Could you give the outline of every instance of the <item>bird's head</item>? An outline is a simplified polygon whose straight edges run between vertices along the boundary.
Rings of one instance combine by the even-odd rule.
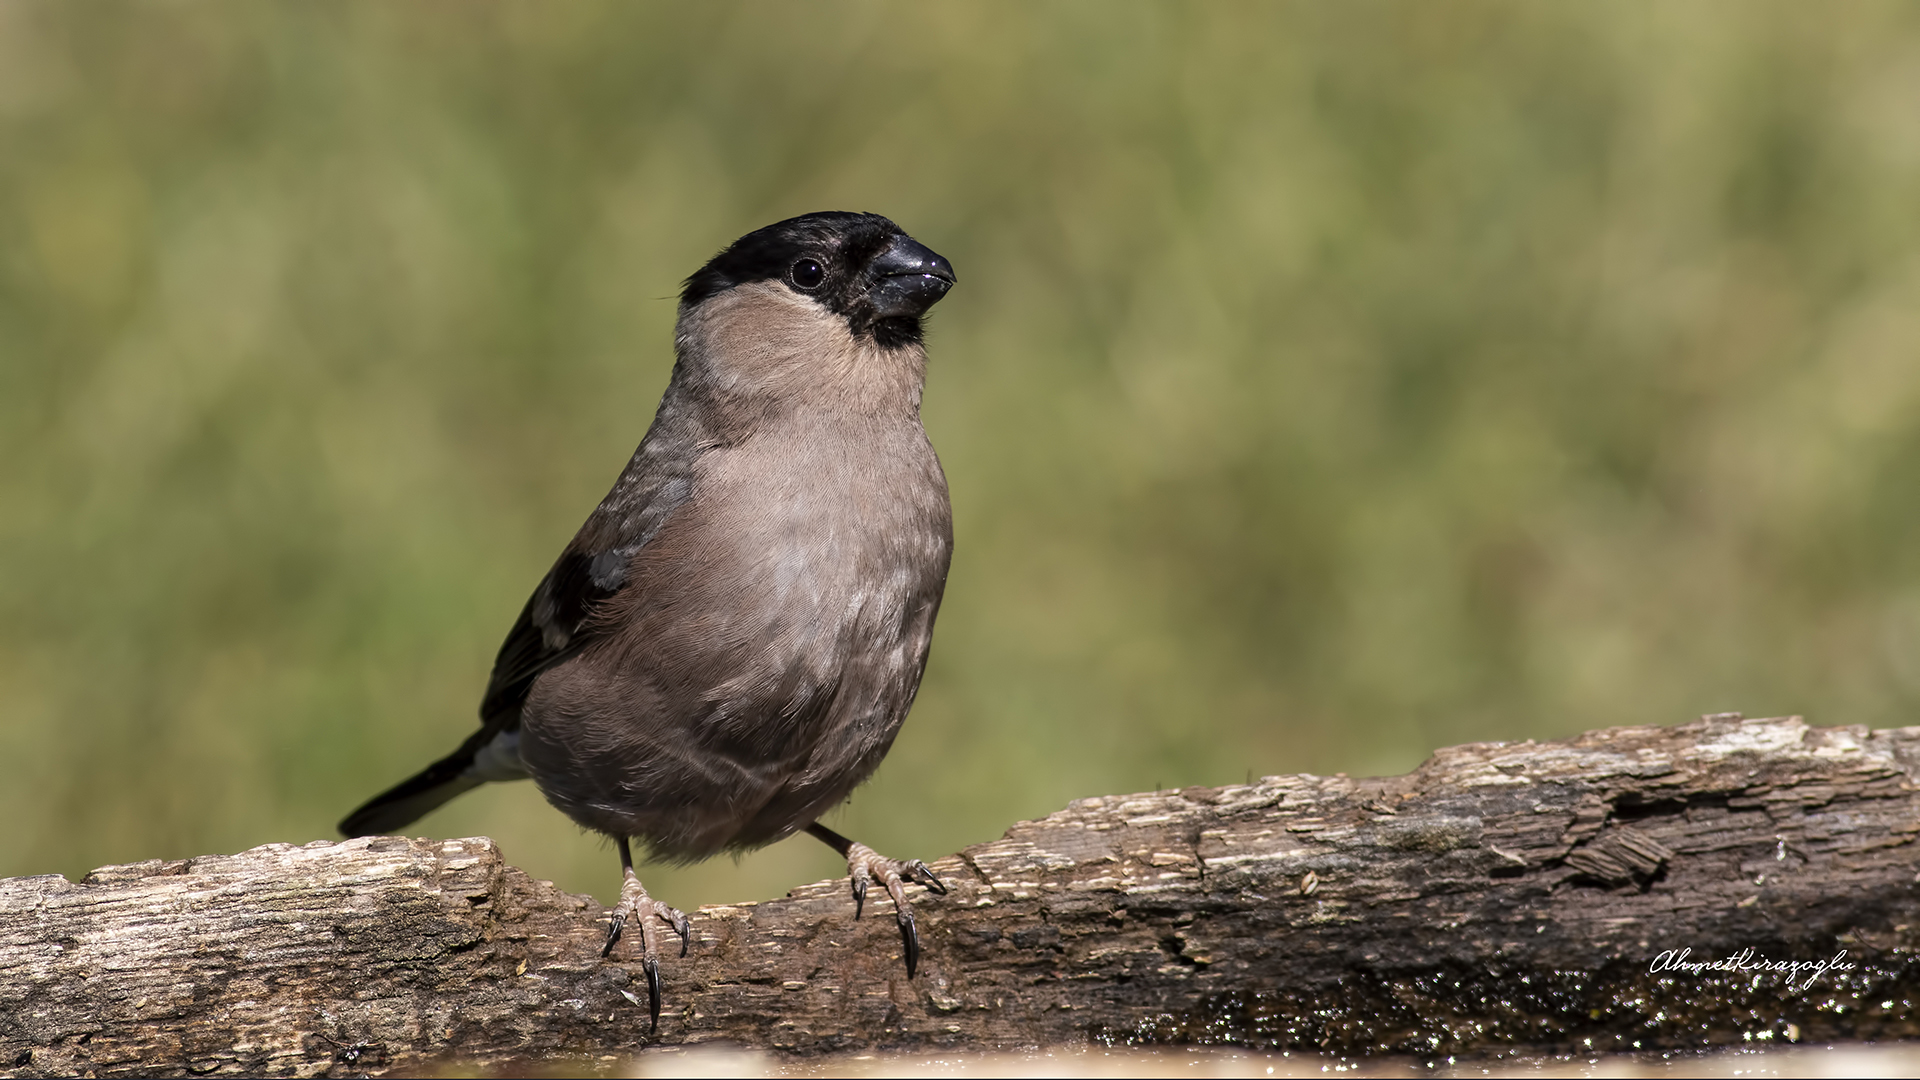
[[[853,337],[870,339],[886,348],[920,342],[923,316],[956,282],[951,265],[882,216],[868,213],[817,212],[785,220],[748,233],[720,253],[686,281],[680,301],[684,312],[737,287],[764,283],[812,300],[845,320]]]

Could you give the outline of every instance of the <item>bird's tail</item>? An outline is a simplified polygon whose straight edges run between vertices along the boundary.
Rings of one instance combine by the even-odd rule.
[[[490,780],[509,779],[526,775],[518,766],[517,744],[519,732],[484,728],[464,742],[459,749],[356,809],[341,822],[338,829],[347,837],[393,834],[459,795]],[[503,753],[511,759],[513,765],[504,770],[500,768]]]

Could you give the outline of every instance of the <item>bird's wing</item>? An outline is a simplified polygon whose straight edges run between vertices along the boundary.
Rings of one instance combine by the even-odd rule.
[[[520,710],[538,675],[575,654],[606,631],[590,616],[596,606],[626,587],[628,563],[691,494],[691,462],[686,469],[648,467],[645,442],[632,464],[536,589],[501,648],[481,710],[482,726],[455,751],[358,808],[339,825],[343,834],[350,837],[397,832],[455,796],[486,781],[474,772],[475,761],[498,736],[519,726]]]
[[[500,649],[480,710],[484,729],[507,730],[518,726],[520,709],[539,675],[572,657],[610,631],[608,624],[590,617],[600,605],[626,588],[632,559],[691,496],[694,453],[666,453],[651,436],[641,446],[615,488],[597,508],[534,591]]]
[[[519,728],[521,708],[539,674],[565,661],[610,630],[592,616],[598,607],[627,587],[631,560],[691,497],[697,459],[722,444],[708,435],[697,414],[669,389],[654,424],[616,483],[535,590],[501,648],[480,710],[482,726],[455,751],[358,808],[339,825],[343,834],[350,837],[395,832],[489,777],[475,775],[476,759],[504,732]]]

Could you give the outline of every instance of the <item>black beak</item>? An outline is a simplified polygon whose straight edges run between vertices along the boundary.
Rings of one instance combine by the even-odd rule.
[[[873,304],[876,318],[918,317],[947,293],[956,279],[950,264],[943,258],[902,233],[894,237],[889,247],[872,261],[868,270],[873,282],[868,291],[868,299]]]

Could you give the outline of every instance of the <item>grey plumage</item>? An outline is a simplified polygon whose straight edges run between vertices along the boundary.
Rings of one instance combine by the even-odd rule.
[[[398,829],[466,788],[524,770],[552,803],[582,825],[621,839],[639,838],[659,857],[683,861],[765,844],[807,827],[849,856],[859,894],[865,871],[915,880],[914,864],[894,864],[813,824],[875,770],[906,717],[923,674],[953,543],[946,481],[918,416],[926,364],[920,316],[954,281],[950,266],[878,215],[810,214],[744,236],[687,281],[675,334],[676,365],[652,426],[616,483],[537,587],[503,645],[481,705],[482,728],[452,755],[362,807],[341,824],[348,836]],[[896,877],[888,881],[909,939],[912,925]]]

